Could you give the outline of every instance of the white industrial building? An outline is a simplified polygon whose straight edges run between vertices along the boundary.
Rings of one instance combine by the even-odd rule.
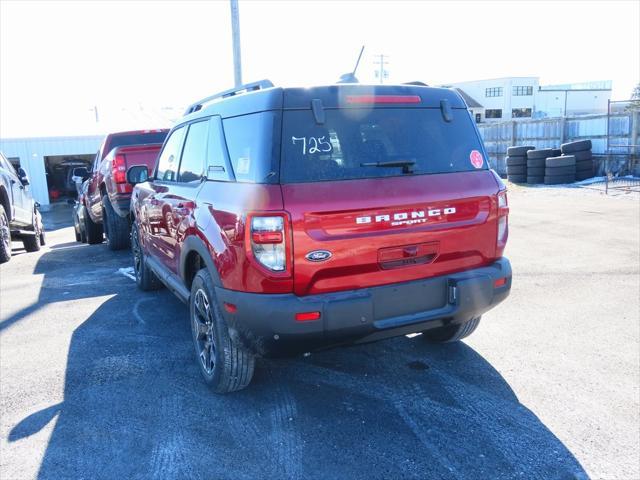
[[[539,77],[507,77],[494,79],[459,82],[446,85],[459,91],[465,99],[477,122],[497,122],[518,119],[543,118],[606,113],[611,95],[611,81],[589,82],[572,84],[539,86]]]
[[[30,181],[30,188],[33,196],[41,205],[42,210],[47,211],[52,200],[73,194],[63,191],[64,185],[60,185],[68,178],[68,172],[70,168],[64,166],[79,163],[90,164],[94,158],[105,135],[93,136],[40,137],[36,138],[12,138],[0,139],[0,149],[14,166],[21,166],[28,174]]]

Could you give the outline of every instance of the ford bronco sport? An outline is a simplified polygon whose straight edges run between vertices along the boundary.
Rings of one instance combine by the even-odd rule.
[[[507,238],[507,194],[501,179],[488,167],[483,144],[462,98],[454,90],[407,85],[393,86],[338,85],[310,88],[276,88],[266,80],[201,100],[188,108],[186,115],[169,133],[152,174],[147,178],[147,167],[130,167],[127,180],[135,185],[131,203],[133,220],[131,238],[137,285],[145,291],[164,284],[188,305],[196,356],[205,381],[217,392],[230,392],[247,386],[253,374],[255,356],[290,354],[420,332],[430,342],[458,341],[476,330],[481,315],[508,297],[511,286],[511,266],[503,254]]]

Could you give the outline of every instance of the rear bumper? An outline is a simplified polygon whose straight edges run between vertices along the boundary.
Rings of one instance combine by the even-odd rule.
[[[504,300],[509,294],[511,286],[511,265],[505,257],[489,266],[438,277],[377,287],[301,297],[291,294],[255,294],[216,288],[216,295],[221,305],[225,302],[238,306],[235,314],[222,310],[232,335],[238,335],[244,344],[258,354],[268,356],[294,354],[349,343],[362,343],[463,322],[483,314]],[[300,322],[295,320],[295,314],[301,312],[321,312],[318,320]],[[506,283],[496,288],[494,282],[506,277]]]

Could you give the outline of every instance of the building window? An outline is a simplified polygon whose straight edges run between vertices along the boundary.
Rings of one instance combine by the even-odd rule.
[[[476,123],[481,123],[481,115],[480,113],[476,113],[475,115],[475,119]]]
[[[531,108],[520,108],[516,109],[512,109],[512,117],[515,118],[529,118],[532,116],[532,112]]]
[[[502,110],[500,109],[487,109],[485,112],[485,118],[489,119],[490,118],[494,119],[495,118],[502,118]]]
[[[512,92],[513,96],[531,96],[533,93],[533,87],[531,86],[513,86],[512,88]]]
[[[503,94],[503,88],[501,87],[495,87],[491,88],[486,88],[485,95],[487,97],[501,97]]]

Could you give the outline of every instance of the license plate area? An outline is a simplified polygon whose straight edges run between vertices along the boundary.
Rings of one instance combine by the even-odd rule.
[[[378,289],[374,289],[373,294],[374,316],[376,320],[381,320],[386,318],[438,309],[444,307],[448,301],[448,283],[446,278],[440,277],[432,279],[428,279],[418,282],[406,283],[391,287],[385,287]]]

